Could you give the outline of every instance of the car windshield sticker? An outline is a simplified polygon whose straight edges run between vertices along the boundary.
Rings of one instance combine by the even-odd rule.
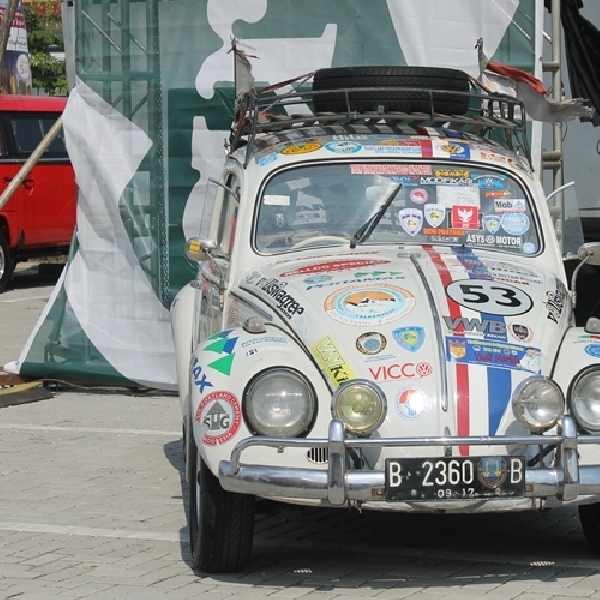
[[[398,220],[403,230],[404,231],[411,236],[414,236],[421,231],[423,223],[423,214],[419,209],[405,208],[398,212]]]
[[[357,175],[430,175],[432,172],[432,167],[428,165],[410,165],[388,164],[350,164],[350,174]]]
[[[290,196],[286,195],[282,195],[266,194],[264,197],[264,201],[265,205],[288,206],[290,205]]]
[[[480,228],[479,223],[479,212],[477,206],[466,206],[456,205],[452,207],[452,217],[451,224],[453,228],[468,230],[476,230]]]
[[[381,284],[373,287],[367,287],[360,285],[350,286],[334,292],[325,299],[325,310],[329,316],[338,321],[349,324],[358,325],[377,325],[387,323],[396,320],[409,313],[415,305],[415,297],[411,292],[402,288],[390,285]]]

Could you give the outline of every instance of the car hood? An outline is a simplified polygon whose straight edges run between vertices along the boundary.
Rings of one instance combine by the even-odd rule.
[[[361,378],[375,382],[386,394],[389,408],[405,423],[419,423],[418,435],[491,435],[505,432],[513,420],[510,408],[511,393],[519,382],[535,374],[549,375],[568,317],[565,285],[552,273],[533,266],[535,259],[507,260],[505,254],[428,246],[411,253],[394,249],[374,251],[341,251],[302,253],[302,258],[279,259],[243,276],[237,289],[250,295],[294,336],[305,353],[311,355],[333,389],[348,379]]]

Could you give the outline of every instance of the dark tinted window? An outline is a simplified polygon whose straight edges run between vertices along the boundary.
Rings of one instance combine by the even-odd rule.
[[[30,155],[35,150],[56,121],[59,116],[29,116],[15,116],[11,118],[12,126],[16,142],[16,148],[19,156],[26,157]],[[43,156],[47,158],[66,158],[68,157],[62,128],[50,144]]]

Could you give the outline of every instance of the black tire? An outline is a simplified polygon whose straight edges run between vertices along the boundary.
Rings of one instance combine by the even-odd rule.
[[[196,476],[189,486],[188,524],[193,566],[200,571],[216,573],[233,572],[241,570],[247,563],[251,557],[254,526],[254,496],[234,493],[223,490],[217,478],[213,475],[199,455],[194,441],[189,446],[195,451],[188,455],[188,464],[193,463],[191,466]]]
[[[15,265],[15,261],[11,259],[8,245],[3,235],[0,233],[0,293],[2,293],[6,288],[11,280]]]
[[[600,503],[593,503],[595,504],[582,505],[578,507],[580,520],[583,531],[589,550],[596,555],[600,554]]]
[[[452,115],[462,115],[467,112],[470,100],[469,96],[456,95],[451,92],[470,92],[470,81],[468,75],[460,70],[445,68],[415,67],[340,67],[316,70],[313,80],[313,91],[366,87],[405,87],[448,92],[449,93],[433,93],[433,106],[436,113]],[[349,93],[350,110],[361,112],[379,111],[382,105],[386,112],[392,111],[403,112],[432,112],[430,93],[415,91],[400,91],[378,92],[361,91]],[[315,112],[347,113],[348,109],[344,93],[336,92],[329,94],[314,94],[313,103]]]

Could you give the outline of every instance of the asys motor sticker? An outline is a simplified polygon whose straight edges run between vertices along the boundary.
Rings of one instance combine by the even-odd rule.
[[[418,379],[429,376],[433,373],[433,369],[430,363],[426,362],[420,362],[416,363],[410,362],[401,364],[397,363],[375,367],[369,367],[369,372],[374,381],[378,382],[402,380],[403,379]]]
[[[423,207],[424,213],[424,217],[427,222],[431,227],[436,228],[440,226],[444,222],[446,215],[446,207],[439,204],[429,204]]]
[[[356,347],[361,353],[369,356],[376,355],[383,351],[386,347],[387,343],[385,336],[377,332],[367,332],[359,336],[356,341]]]
[[[393,338],[400,347],[407,351],[414,352],[421,348],[425,340],[425,330],[423,327],[415,326],[404,326],[396,329],[392,331]]]
[[[313,152],[318,150],[322,147],[321,144],[309,142],[307,143],[297,144],[291,145],[283,149],[281,153],[285,155],[292,155],[308,153]]]
[[[472,338],[456,337],[446,337],[446,357],[449,362],[474,364],[502,368],[525,371],[537,374],[541,373],[541,351],[537,348],[526,347],[514,344],[493,341],[477,340]]]
[[[404,208],[398,212],[398,220],[404,232],[405,232],[411,236],[414,236],[421,231],[423,223],[423,214],[420,210],[408,208]]]
[[[390,263],[390,260],[376,259],[363,259],[359,260],[355,259],[345,259],[341,260],[334,260],[316,264],[308,265],[280,273],[278,277],[287,277],[314,274],[317,273],[326,273],[366,267],[370,266]]]
[[[333,381],[338,386],[345,381],[356,378],[356,376],[350,367],[346,362],[341,353],[333,341],[331,337],[327,336],[320,340],[313,346],[312,351],[315,357],[328,373]]]
[[[396,320],[409,313],[415,305],[415,297],[410,291],[391,285],[381,284],[376,287],[369,287],[358,285],[350,286],[334,292],[326,298],[324,305],[325,310],[329,316],[338,321],[349,324],[360,325],[379,325]]]
[[[509,235],[516,236],[520,236],[529,230],[530,224],[529,218],[526,214],[513,212],[511,213],[503,213],[500,220],[501,226]]]
[[[427,203],[429,196],[428,192],[423,188],[417,188],[410,189],[409,196],[409,200],[415,204],[420,205]]]
[[[428,406],[427,398],[421,389],[412,387],[401,388],[395,398],[395,407],[398,414],[402,417],[408,420],[416,420],[422,417],[426,413]]]
[[[522,290],[511,285],[483,279],[475,281],[471,279],[453,281],[446,288],[446,295],[462,306],[479,312],[506,316],[523,314],[529,311],[533,305],[531,297]]]
[[[195,421],[205,428],[202,440],[203,444],[212,446],[223,444],[235,436],[239,428],[241,421],[241,411],[239,403],[237,399],[232,393],[225,391],[214,391],[203,398],[198,407],[195,414]]]
[[[475,206],[468,206],[454,205],[452,207],[451,220],[452,228],[467,230],[479,230],[479,209]]]

